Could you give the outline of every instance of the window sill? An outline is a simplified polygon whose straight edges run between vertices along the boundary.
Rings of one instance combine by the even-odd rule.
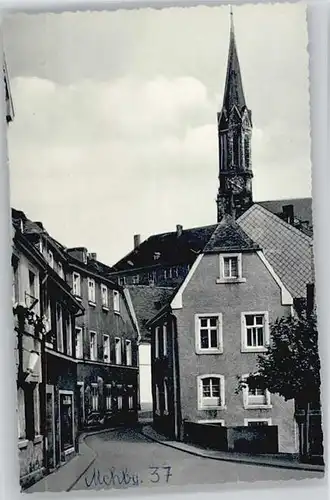
[[[115,314],[120,316],[121,314],[119,310],[114,310],[114,314]]]
[[[198,407],[198,410],[204,411],[211,410],[226,410],[227,408],[227,406],[225,405],[223,406],[202,406]]]
[[[218,278],[217,280],[216,278],[216,283],[219,284],[231,284],[244,283],[246,282],[246,278]]]
[[[19,449],[23,449],[27,447],[29,442],[29,440],[25,439],[20,439],[18,442],[18,447]]]
[[[252,405],[247,404],[249,405],[244,405],[244,409],[251,410],[269,409],[272,409],[272,405],[270,404],[256,404]]]
[[[76,448],[72,447],[66,450],[64,450],[64,455],[67,455],[72,453],[76,450],[74,449]]]
[[[202,355],[206,354],[223,354],[223,349],[206,349],[196,348],[196,354]]]
[[[105,312],[109,312],[109,307],[105,305],[102,305],[102,310]]]
[[[250,348],[246,347],[242,347],[241,350],[242,353],[254,353],[267,352],[267,347],[254,347]]]
[[[90,306],[95,308],[96,306],[96,302],[89,300],[88,299],[88,303]]]
[[[82,302],[82,297],[79,295],[74,295],[74,298],[80,302]]]
[[[42,442],[43,438],[43,436],[41,435],[36,435],[34,439],[34,444],[38,444],[38,443]]]

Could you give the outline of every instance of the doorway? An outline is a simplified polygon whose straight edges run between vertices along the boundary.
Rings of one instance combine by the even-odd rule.
[[[54,393],[54,386],[50,385],[46,385],[46,416],[45,414],[46,422],[46,465],[48,470],[53,470],[56,466],[55,443],[55,416]]]

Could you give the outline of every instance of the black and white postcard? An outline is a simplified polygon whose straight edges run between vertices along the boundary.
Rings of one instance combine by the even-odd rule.
[[[7,133],[11,196],[12,334],[15,338],[17,393],[17,454],[22,492],[152,488],[232,483],[241,482],[307,480],[324,477],[324,462],[313,235],[308,35],[304,3],[227,6],[24,14],[9,14],[3,22]]]

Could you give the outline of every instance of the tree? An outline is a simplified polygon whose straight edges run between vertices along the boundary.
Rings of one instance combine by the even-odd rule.
[[[320,393],[320,363],[318,351],[318,335],[315,316],[304,314],[299,317],[289,317],[277,319],[270,327],[270,335],[271,341],[266,353],[258,356],[258,368],[256,374],[250,374],[248,378],[239,382],[239,390],[247,384],[251,388],[267,389],[272,393],[281,395],[286,400],[294,399],[303,407],[312,402],[318,402]]]

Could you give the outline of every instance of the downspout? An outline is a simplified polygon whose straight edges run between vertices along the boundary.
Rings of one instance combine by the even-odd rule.
[[[179,358],[178,354],[177,331],[177,324],[176,317],[172,314],[172,350],[173,368],[174,406],[174,412],[175,418],[174,422],[175,430],[175,439],[181,442],[181,415],[180,392],[180,385]]]

